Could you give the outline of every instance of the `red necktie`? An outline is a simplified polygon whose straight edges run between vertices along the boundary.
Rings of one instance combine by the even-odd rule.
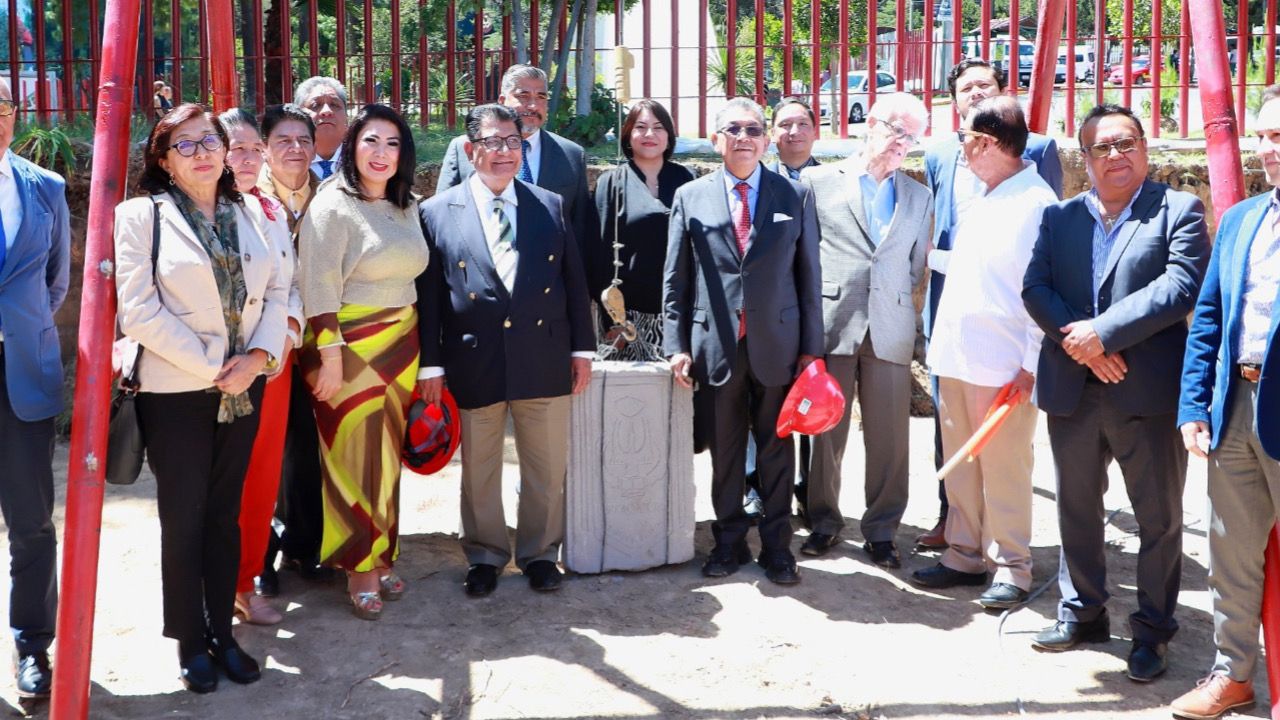
[[[735,221],[735,233],[740,255],[744,260],[747,250],[749,237],[751,229],[751,218],[748,197],[749,183],[741,181],[734,186],[739,198],[739,209],[738,216]],[[746,333],[745,309],[739,308],[739,322],[738,339],[742,339]]]

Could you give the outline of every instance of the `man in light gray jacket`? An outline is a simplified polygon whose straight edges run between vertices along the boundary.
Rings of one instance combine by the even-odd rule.
[[[868,115],[868,138],[862,153],[837,164],[805,169],[800,182],[813,190],[820,232],[826,364],[849,400],[857,393],[863,416],[866,453],[866,510],[861,525],[865,549],[877,565],[893,568],[901,567],[894,539],[908,500],[908,432],[911,380],[910,369],[916,334],[916,312],[911,291],[922,280],[933,212],[931,195],[927,188],[898,169],[926,127],[927,111],[918,99],[902,92],[881,96]],[[838,543],[844,519],[838,505],[841,482],[841,464],[849,432],[852,401],[836,428],[815,438],[809,475],[806,512],[812,532],[800,550],[806,555],[821,556]]]

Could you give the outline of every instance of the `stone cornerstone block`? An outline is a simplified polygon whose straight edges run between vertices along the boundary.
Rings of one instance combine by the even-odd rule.
[[[578,573],[596,573],[614,570],[640,570],[693,559],[695,522],[692,429],[692,392],[677,385],[664,362],[598,362],[593,363],[592,381],[585,392],[572,398],[567,485],[564,566]]]

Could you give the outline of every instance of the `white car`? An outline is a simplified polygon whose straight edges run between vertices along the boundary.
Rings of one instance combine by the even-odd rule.
[[[859,123],[864,122],[868,108],[868,80],[866,71],[853,71],[847,76],[848,94],[848,118],[850,123]],[[820,86],[820,121],[830,121],[834,116],[833,108],[838,108],[840,101],[839,86],[829,79]],[[892,74],[877,71],[877,92],[891,92],[896,86],[896,80]]]

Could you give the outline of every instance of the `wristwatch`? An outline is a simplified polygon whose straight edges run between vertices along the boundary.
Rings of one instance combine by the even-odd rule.
[[[267,360],[263,368],[264,373],[274,373],[279,367],[279,362],[275,356],[271,353],[269,351],[263,350],[267,357]]]

